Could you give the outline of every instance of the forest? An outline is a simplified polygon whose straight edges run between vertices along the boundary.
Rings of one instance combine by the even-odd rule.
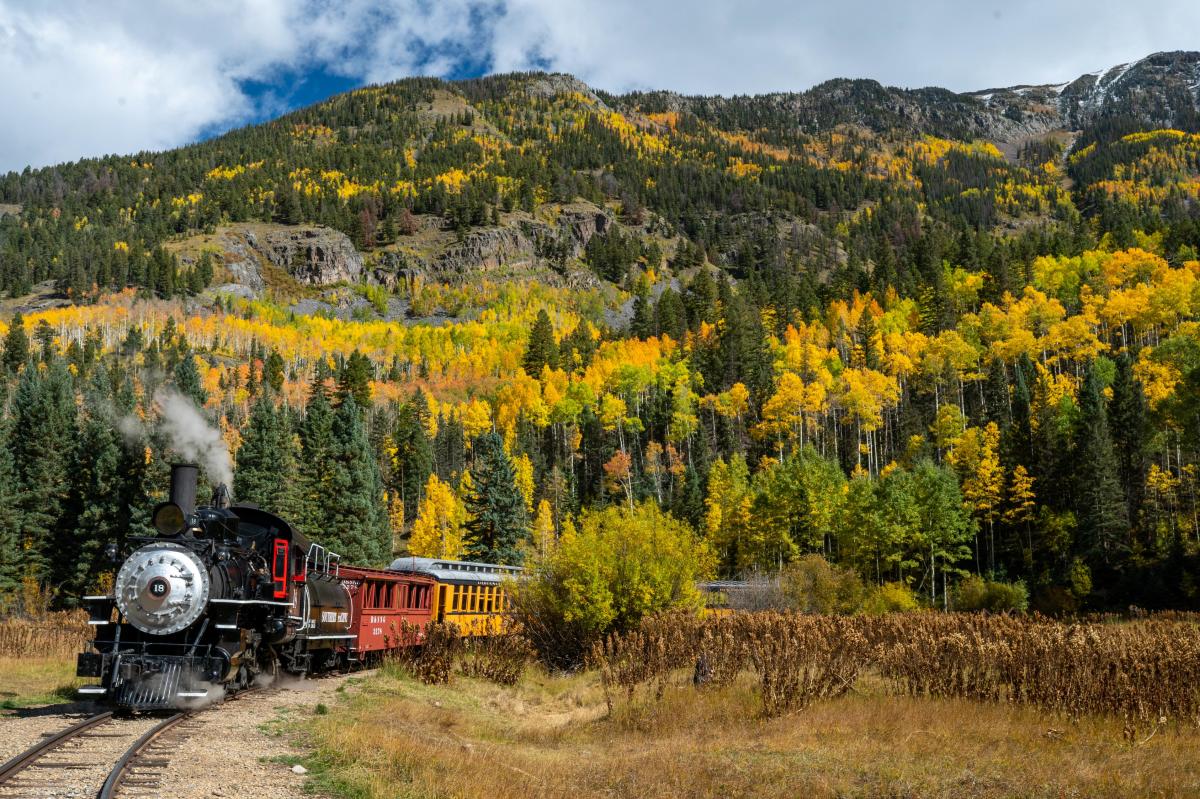
[[[0,291],[15,299],[48,280],[72,302],[1,320],[0,593],[9,605],[47,585],[64,606],[105,579],[104,544],[147,529],[149,508],[165,493],[167,464],[184,455],[163,418],[180,395],[214,430],[206,446],[230,453],[235,498],[273,508],[353,560],[383,564],[396,552],[532,563],[566,550],[606,508],[643,523],[665,513],[699,558],[697,570],[725,578],[769,574],[816,553],[870,585],[899,587],[930,607],[950,607],[966,577],[1022,584],[1030,607],[1053,614],[1200,604],[1200,259],[1200,135],[1180,130],[1094,130],[1069,147],[1048,138],[1007,156],[990,143],[838,125],[819,132],[794,126],[744,97],[715,113],[672,107],[653,96],[601,97],[572,86],[538,89],[546,76],[518,75],[451,83],[418,79],[355,91],[274,121],[174,151],[85,161],[0,177],[0,200],[21,210],[0,216]],[[613,218],[575,257],[550,245],[544,259],[554,271],[585,270],[593,280],[399,281],[386,291],[450,310],[441,324],[295,313],[283,296],[238,297],[209,289],[224,278],[219,257],[184,264],[170,245],[234,222],[321,223],[345,232],[370,264],[406,243],[421,219],[458,232],[502,227],[519,214],[548,215],[581,198]]]

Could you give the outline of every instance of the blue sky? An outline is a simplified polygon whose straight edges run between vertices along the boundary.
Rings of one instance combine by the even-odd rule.
[[[0,100],[6,119],[0,126],[0,172],[91,156],[170,148],[286,112],[355,86],[416,75],[458,77],[538,68],[567,72],[607,91],[662,88],[689,93],[722,94],[801,90],[833,77],[866,77],[905,87],[936,85],[960,91],[1021,83],[1061,82],[1161,50],[1200,48],[1200,4],[1192,0],[1157,0],[1152,13],[1127,0],[1006,0],[1002,3],[967,0],[687,0],[203,0],[0,0]]]

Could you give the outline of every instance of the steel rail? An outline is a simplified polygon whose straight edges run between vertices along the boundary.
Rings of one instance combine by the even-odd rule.
[[[71,739],[92,728],[110,720],[113,716],[113,712],[104,712],[79,722],[48,737],[41,742],[19,754],[0,766],[0,784],[3,784],[47,753],[52,751]]]
[[[110,772],[105,782],[97,795],[98,799],[113,799],[131,767],[142,752],[160,736],[191,715],[184,712],[179,712],[165,719],[144,734],[128,748]]]

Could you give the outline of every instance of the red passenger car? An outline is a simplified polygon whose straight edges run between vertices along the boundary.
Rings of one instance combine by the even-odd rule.
[[[435,583],[431,577],[360,567],[342,565],[339,572],[340,582],[350,596],[351,608],[348,633],[352,636],[349,640],[350,659],[368,662],[375,660],[384,650],[416,644],[417,640],[403,641],[405,622],[418,632],[430,621]]]

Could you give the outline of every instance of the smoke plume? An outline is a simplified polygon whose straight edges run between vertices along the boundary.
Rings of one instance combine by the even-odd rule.
[[[212,482],[224,483],[231,487],[233,479],[232,459],[219,430],[210,425],[188,397],[172,389],[160,388],[153,397],[161,417],[161,429],[170,441],[171,447],[180,458],[200,464]]]

